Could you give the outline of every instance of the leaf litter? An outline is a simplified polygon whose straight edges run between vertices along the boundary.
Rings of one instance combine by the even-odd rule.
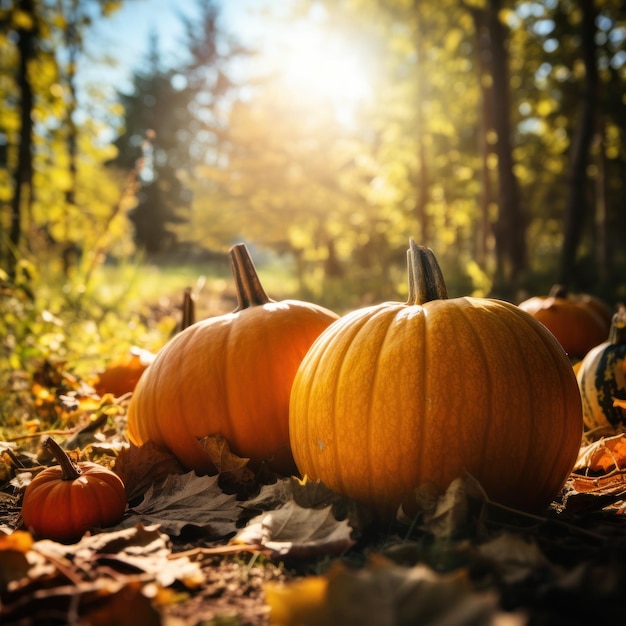
[[[215,476],[200,476],[185,470],[171,454],[151,444],[135,447],[125,437],[125,414],[128,398],[93,396],[81,382],[59,374],[48,364],[38,377],[29,401],[38,405],[35,418],[3,433],[5,441],[0,442],[0,624],[164,624],[169,626],[231,624],[283,626],[421,624],[484,625],[621,623],[626,607],[626,501],[626,435],[620,434],[582,445],[577,464],[558,497],[541,515],[530,515],[492,503],[472,476],[460,476],[442,493],[425,484],[416,490],[417,515],[409,517],[402,511],[385,525],[375,524],[366,509],[303,477],[280,477],[230,453],[228,442],[216,434],[200,442],[219,470]],[[52,433],[76,459],[96,461],[113,468],[125,481],[129,503],[123,522],[114,528],[93,529],[75,544],[63,544],[33,536],[22,526],[19,512],[23,491],[34,475],[50,463],[38,445],[41,438]]]

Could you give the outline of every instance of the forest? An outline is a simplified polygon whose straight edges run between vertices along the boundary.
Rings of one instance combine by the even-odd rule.
[[[181,258],[224,253],[233,242],[244,239],[280,256],[297,275],[299,291],[346,310],[361,298],[389,298],[403,291],[404,252],[409,237],[436,250],[456,294],[494,295],[516,301],[561,282],[574,291],[594,291],[615,302],[623,297],[624,249],[624,101],[626,18],[620,1],[377,1],[294,2],[292,16],[276,15],[285,30],[309,22],[328,37],[349,42],[367,68],[367,93],[341,100],[323,90],[299,88],[273,68],[252,63],[257,52],[221,27],[218,3],[202,2],[199,19],[188,19],[178,66],[167,66],[160,57],[158,36],[154,35],[146,58],[137,60],[132,89],[107,102],[94,84],[78,89],[86,62],[83,52],[93,24],[115,12],[121,3],[72,0],[56,3],[28,0],[4,3],[0,17],[2,44],[0,191],[2,206],[2,268],[10,278],[22,261],[45,267],[61,280],[74,268],[85,277],[94,266],[142,255]]]

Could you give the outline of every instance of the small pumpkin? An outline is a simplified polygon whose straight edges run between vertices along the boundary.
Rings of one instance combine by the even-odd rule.
[[[578,295],[572,295],[561,285],[554,285],[548,296],[534,296],[520,303],[519,307],[532,315],[546,326],[557,338],[573,362],[582,358],[593,347],[605,340],[608,334],[611,314],[607,312],[607,305],[597,298],[586,294]]]
[[[140,377],[155,358],[155,354],[147,350],[133,346],[125,358],[111,363],[96,378],[93,384],[95,390],[101,397],[106,393],[110,393],[117,397],[133,392]],[[181,310],[181,321],[178,331],[183,330],[195,322],[195,305],[191,289],[187,288],[184,292]]]
[[[91,462],[73,462],[62,448],[49,436],[43,444],[53,455],[57,461],[58,465],[47,467],[34,477],[24,492],[21,512],[24,526],[36,536],[63,542],[70,542],[78,539],[87,531],[93,528],[102,528],[115,525],[121,520],[125,511],[127,498],[124,483],[118,475],[102,465]]]
[[[99,374],[93,384],[95,390],[101,397],[106,393],[110,393],[117,397],[120,397],[134,390],[139,379],[148,366],[154,359],[155,355],[149,351],[133,346],[125,358],[113,362],[108,365],[104,371]]]
[[[213,434],[220,434],[228,441],[231,451],[239,456],[267,462],[276,471],[287,473],[295,469],[289,445],[288,424],[289,395],[296,370],[315,338],[339,316],[324,307],[296,300],[273,301],[266,295],[245,244],[236,244],[229,251],[239,305],[234,312],[199,321],[175,336],[159,352],[155,360],[140,379],[128,407],[128,436],[133,443],[140,445],[150,440],[170,450],[183,465],[200,473],[213,473],[215,468],[198,440]]]
[[[582,399],[584,425],[593,438],[626,430],[626,410],[618,401],[626,401],[626,308],[621,305],[613,317],[608,339],[590,350],[580,363],[577,374],[577,379]]]
[[[562,487],[577,457],[582,437],[582,409],[575,377],[566,354],[554,336],[541,323],[515,305],[498,300],[468,297],[448,299],[446,285],[433,252],[410,241],[409,254],[409,297],[407,302],[388,302],[353,311],[332,324],[317,339],[302,362],[294,380],[290,403],[290,435],[293,454],[300,473],[322,481],[329,489],[370,506],[381,518],[394,514],[401,503],[410,513],[417,488],[430,484],[442,490],[466,471],[475,477],[493,500],[524,510],[537,510],[546,506]]]

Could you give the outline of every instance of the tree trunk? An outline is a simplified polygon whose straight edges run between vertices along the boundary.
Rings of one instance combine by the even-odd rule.
[[[516,283],[527,266],[526,231],[526,220],[521,207],[518,183],[513,171],[514,164],[512,154],[508,68],[508,56],[505,43],[505,31],[499,17],[502,0],[491,0],[483,10],[466,4],[473,19],[476,33],[483,102],[482,107],[482,139],[481,146],[483,161],[482,174],[481,209],[482,222],[478,227],[481,232],[477,237],[477,250],[480,256],[486,256],[490,222],[488,217],[489,206],[496,196],[498,204],[498,218],[492,228],[495,239],[496,269],[494,289],[504,295],[513,296]],[[494,192],[492,177],[486,161],[491,153],[497,156],[497,197]],[[493,145],[486,140],[489,132],[495,132],[496,141]],[[490,85],[485,85],[482,76],[491,76]]]
[[[474,258],[481,268],[486,269],[489,252],[489,236],[491,232],[491,226],[489,216],[489,206],[495,202],[492,173],[489,167],[489,158],[492,152],[488,139],[488,132],[492,126],[493,112],[493,101],[492,86],[482,79],[480,83],[481,93],[481,109],[480,126],[478,134],[478,147],[481,158],[481,185],[479,201],[479,221],[476,227]],[[490,60],[491,52],[490,42],[485,22],[485,11],[472,10],[472,14],[477,38],[477,51],[476,60],[481,76],[492,73]]]
[[[427,211],[430,181],[430,175],[427,163],[427,153],[425,139],[426,127],[424,111],[424,105],[426,100],[427,82],[425,78],[425,59],[426,55],[424,47],[425,38],[423,34],[424,29],[418,3],[415,8],[418,20],[417,39],[416,43],[418,60],[418,96],[416,104],[416,134],[418,158],[418,168],[415,179],[416,189],[416,201],[414,209],[414,214],[419,226],[420,240],[421,245],[428,246],[432,245],[432,229],[430,217]]]
[[[36,29],[20,27],[17,31],[18,37],[18,72],[16,80],[20,93],[20,136],[16,168],[14,172],[14,191],[11,206],[11,215],[9,231],[10,250],[8,256],[8,273],[11,278],[15,277],[16,264],[19,252],[22,232],[22,209],[24,196],[30,194],[32,187],[32,163],[33,125],[32,121],[33,103],[33,91],[28,72],[29,65],[35,54]],[[35,24],[33,0],[20,0],[20,10],[32,17]]]
[[[505,32],[499,16],[502,0],[490,0],[486,15],[486,22],[491,50],[491,67],[493,102],[493,127],[497,136],[495,150],[497,155],[499,187],[498,191],[499,209],[498,219],[495,225],[496,249],[498,264],[496,272],[501,285],[513,286],[527,266],[526,233],[526,221],[522,211],[517,180],[514,174],[512,153],[508,67],[507,66],[508,56],[505,44]]]
[[[590,148],[593,140],[597,100],[598,74],[596,62],[595,23],[597,11],[593,0],[581,0],[580,5],[582,11],[581,32],[581,52],[585,70],[585,82],[581,99],[578,121],[571,144],[568,178],[568,192],[566,203],[564,221],[564,235],[559,280],[561,284],[569,288],[575,273],[576,257],[581,238],[587,210],[586,204],[587,178],[586,172],[589,160]]]
[[[64,274],[67,278],[77,263],[77,256],[73,253],[77,246],[76,242],[70,240],[70,222],[76,202],[76,193],[78,176],[77,171],[78,133],[74,117],[77,107],[76,73],[78,56],[80,44],[79,25],[79,7],[78,0],[72,0],[66,19],[65,42],[68,54],[67,70],[65,79],[68,89],[69,97],[66,110],[65,125],[67,134],[66,141],[68,156],[68,165],[70,180],[70,184],[65,194],[66,205],[64,209],[63,222],[64,235],[63,250],[64,265],[63,266]]]
[[[612,274],[613,266],[612,249],[610,244],[608,210],[606,160],[604,136],[605,131],[604,120],[599,117],[594,142],[596,149],[597,173],[595,183],[595,210],[594,214],[595,230],[595,244],[596,250],[595,261],[599,278],[606,284]]]

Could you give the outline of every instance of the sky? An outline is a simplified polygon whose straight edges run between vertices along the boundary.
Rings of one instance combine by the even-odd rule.
[[[166,63],[175,61],[178,54],[178,45],[183,33],[183,29],[179,16],[182,14],[193,17],[197,12],[197,0],[125,0],[122,7],[110,17],[101,19],[92,27],[87,45],[89,60],[89,80],[97,80],[112,84],[116,88],[125,84],[132,73],[146,56],[150,34],[156,32],[163,58]],[[220,20],[226,30],[238,33],[242,39],[253,41],[260,35],[259,21],[253,15],[267,2],[263,0],[222,0],[220,11]],[[112,67],[102,61],[103,55],[110,57],[116,62]]]

